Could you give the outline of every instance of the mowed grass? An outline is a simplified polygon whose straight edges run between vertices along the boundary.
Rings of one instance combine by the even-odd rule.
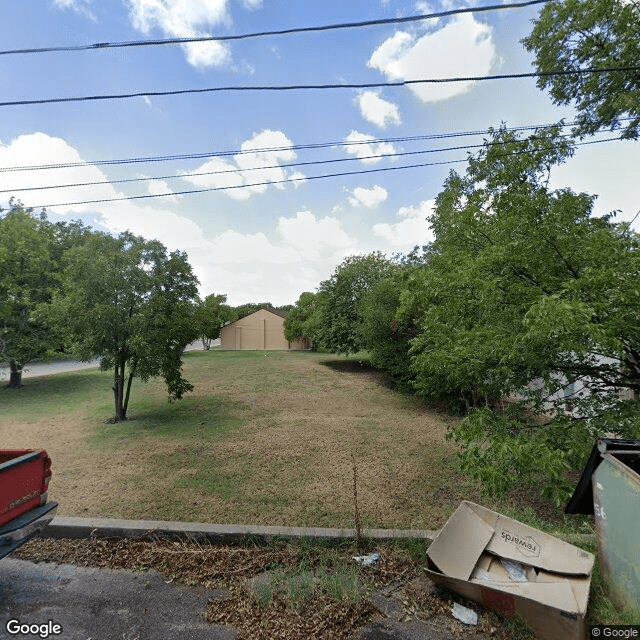
[[[22,390],[0,392],[0,439],[3,447],[46,447],[54,462],[50,496],[60,502],[59,514],[271,525],[354,527],[352,454],[357,463],[358,505],[364,527],[433,529],[441,526],[463,498],[478,501],[492,508],[503,507],[481,495],[478,485],[456,471],[456,446],[445,438],[451,419],[426,408],[415,398],[399,394],[385,385],[383,376],[360,365],[357,359],[307,352],[232,352],[214,351],[186,353],[183,372],[196,388],[181,401],[168,403],[162,380],[133,383],[128,422],[114,425],[105,422],[113,413],[110,373],[93,370],[26,380]]]

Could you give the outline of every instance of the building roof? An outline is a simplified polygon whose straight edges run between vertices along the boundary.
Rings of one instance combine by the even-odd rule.
[[[266,307],[260,307],[254,311],[243,316],[229,323],[232,324],[247,317],[256,313],[261,310],[267,311],[284,319],[287,319],[288,313],[283,311],[272,308]]]

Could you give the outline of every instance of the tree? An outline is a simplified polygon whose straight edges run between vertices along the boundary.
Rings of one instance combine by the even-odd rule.
[[[80,223],[49,223],[44,212],[39,215],[17,203],[10,201],[10,208],[0,219],[0,359],[9,363],[10,369],[9,389],[21,387],[23,367],[34,359],[45,358],[60,347],[60,337],[53,326],[47,322],[44,311],[54,292],[60,288],[61,259],[66,250],[82,241],[88,230]]]
[[[115,237],[101,233],[94,233],[81,245],[70,250],[67,254],[64,276],[64,295],[56,296],[52,313],[58,322],[64,322],[76,356],[83,360],[99,357],[102,369],[114,369],[115,422],[126,420],[132,382],[135,376],[145,381],[154,376],[164,376],[170,399],[178,399],[194,388],[181,375],[182,353],[185,346],[197,337],[195,315],[198,283],[183,252],[168,253],[160,242],[147,240],[127,232]]]
[[[411,340],[417,336],[419,332],[416,324],[416,312],[406,295],[414,279],[428,262],[429,252],[425,246],[421,249],[417,248],[406,255],[394,256],[392,267],[387,275],[372,286],[364,296],[361,307],[361,330],[365,347],[368,352],[371,365],[387,373],[398,388],[410,391],[413,377],[410,354]]]
[[[237,315],[233,308],[225,304],[227,299],[226,295],[209,294],[204,300],[199,303],[196,315],[196,320],[199,336],[202,341],[203,347],[206,351],[210,349],[211,341],[219,338],[221,329],[225,324],[236,319]]]
[[[291,342],[304,339],[307,339],[314,343],[318,338],[319,332],[318,328],[319,322],[317,311],[316,299],[317,295],[311,292],[303,292],[300,296],[294,307],[292,308],[284,322],[285,339]]]
[[[393,265],[381,252],[374,252],[366,255],[347,257],[335,270],[330,279],[321,282],[317,298],[318,312],[318,331],[317,340],[321,346],[338,353],[354,353],[365,348],[362,323],[363,301],[368,291],[389,274]]]
[[[0,347],[2,351],[0,358],[9,362],[10,370],[9,388],[17,388],[21,386],[23,366],[33,359],[42,356],[50,347],[50,335],[47,326],[37,316],[36,310],[39,304],[48,300],[52,285],[49,274],[52,270],[50,251],[50,237],[46,229],[46,220],[43,216],[38,218],[18,204],[11,203],[11,208],[0,220]]]
[[[595,438],[609,432],[631,437],[640,435],[639,403],[630,396],[640,391],[640,322],[637,311],[640,298],[637,284],[640,273],[640,239],[624,225],[615,224],[611,217],[592,218],[593,196],[564,189],[552,191],[547,187],[550,169],[572,153],[572,145],[553,127],[524,140],[505,130],[499,130],[471,162],[464,177],[452,172],[438,198],[431,221],[435,236],[432,256],[420,275],[420,287],[413,295],[422,311],[419,336],[411,343],[417,391],[429,401],[444,401],[452,408],[469,413],[451,435],[463,444],[462,465],[491,489],[503,491],[523,479],[538,484],[557,499],[564,496],[563,472],[580,467]],[[569,412],[566,397],[572,393]]]
[[[593,68],[635,67],[635,69],[617,72],[573,74],[539,77],[537,83],[541,89],[548,89],[555,104],[562,105],[574,104],[578,111],[576,132],[580,135],[591,134],[604,127],[619,128],[626,117],[630,118],[623,130],[623,137],[637,139],[640,132],[640,33],[640,3],[635,0],[552,0],[543,7],[530,35],[522,41],[527,50],[535,53],[535,64],[538,71],[544,73],[560,70],[576,71]]]

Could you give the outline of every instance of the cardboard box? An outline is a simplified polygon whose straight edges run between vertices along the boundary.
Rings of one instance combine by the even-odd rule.
[[[545,640],[584,640],[586,633],[586,614],[594,555],[545,533],[471,502],[463,501],[440,531],[428,549],[429,565],[427,575],[435,582],[467,598],[522,621],[539,637]]]

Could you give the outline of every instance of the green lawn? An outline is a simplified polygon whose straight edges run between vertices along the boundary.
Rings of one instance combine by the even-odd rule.
[[[444,438],[452,419],[427,408],[415,398],[397,393],[388,387],[383,376],[358,364],[358,359],[306,352],[227,352],[214,350],[185,354],[184,373],[196,388],[181,401],[169,404],[161,380],[133,384],[129,421],[120,425],[106,422],[113,414],[110,372],[92,370],[26,380],[22,390],[0,392],[0,436],[4,448],[45,447],[54,461],[50,497],[60,502],[59,514],[270,525],[354,527],[353,474],[352,453],[357,463],[359,509],[364,527],[437,529],[463,499],[472,500],[570,540],[578,527],[553,506],[536,498],[535,491],[520,491],[499,502],[482,495],[479,486],[456,470],[455,445]],[[592,620],[614,622],[635,620],[620,616],[603,595],[603,585],[596,570],[592,595]]]

